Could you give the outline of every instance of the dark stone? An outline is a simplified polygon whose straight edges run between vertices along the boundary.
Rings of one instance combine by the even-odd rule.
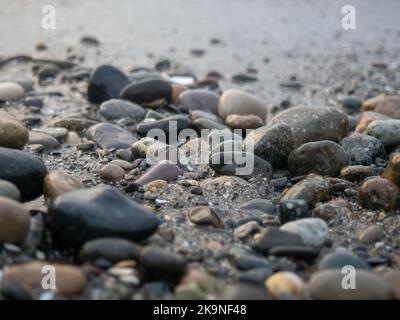
[[[87,134],[88,138],[92,140],[98,144],[101,148],[106,150],[115,148],[116,149],[126,149],[130,147],[137,139],[128,131],[116,125],[108,123],[100,123],[87,128]]]
[[[219,100],[219,95],[211,91],[203,89],[194,89],[192,90],[187,90],[180,94],[179,99],[180,104],[181,103],[182,107],[186,112],[196,110],[207,111],[217,115],[217,111]]]
[[[276,227],[269,227],[256,237],[252,246],[254,250],[264,254],[268,254],[271,249],[278,246],[298,246],[302,245],[302,241],[301,237],[296,234],[287,231],[281,230]]]
[[[276,213],[276,207],[272,202],[271,200],[263,199],[256,198],[249,201],[240,205],[237,209],[248,211],[258,211],[273,215],[277,214]]]
[[[302,260],[311,261],[315,260],[318,256],[319,255],[319,251],[312,247],[298,246],[276,246],[269,251],[269,254],[274,256],[281,257],[289,257]]]
[[[317,267],[321,270],[332,269],[341,269],[347,265],[353,266],[355,269],[359,269],[370,270],[372,269],[366,261],[362,259],[347,253],[332,253],[325,255],[319,263]]]
[[[139,82],[129,84],[122,90],[120,94],[120,98],[142,105],[150,104],[155,101],[161,99],[165,99],[166,103],[170,103],[172,95],[172,88],[170,84],[162,80],[153,79],[155,80],[147,80]]]
[[[308,217],[310,216],[309,214],[307,202],[305,200],[301,199],[288,199],[286,200],[282,200],[279,205],[280,211],[279,215],[279,219],[281,224],[282,225],[288,222]]]

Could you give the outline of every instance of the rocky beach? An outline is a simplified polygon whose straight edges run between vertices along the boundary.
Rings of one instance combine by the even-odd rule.
[[[357,30],[344,30],[341,25],[343,2],[304,1],[299,7],[292,1],[177,1],[91,1],[76,2],[53,1],[58,23],[54,31],[41,28],[43,2],[15,1],[0,9],[0,30],[15,30],[0,33],[0,299],[145,300],[230,300],[241,299],[264,300],[399,300],[400,296],[400,43],[399,2],[387,0],[382,7],[372,1],[353,1],[357,14]],[[54,270],[56,288],[45,287],[42,280],[47,270]]]

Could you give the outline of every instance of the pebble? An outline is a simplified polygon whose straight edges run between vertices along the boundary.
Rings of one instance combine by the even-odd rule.
[[[345,98],[342,103],[344,109],[350,114],[354,114],[358,112],[360,110],[362,102],[361,99],[360,99],[356,97],[347,97],[349,98]]]
[[[218,113],[222,119],[226,119],[230,115],[236,114],[237,115],[254,115],[258,116],[262,119],[266,119],[267,113],[267,108],[263,101],[256,97],[246,92],[236,89],[230,89],[225,91],[220,98],[218,108]]]
[[[269,162],[274,168],[287,168],[287,160],[290,153],[294,148],[294,141],[290,127],[283,123],[284,124],[279,124],[269,127],[262,127],[255,130],[251,133],[247,135],[242,145],[243,150],[250,152],[254,152],[254,154]]]
[[[105,150],[114,149],[125,149],[131,146],[136,140],[132,133],[118,126],[108,123],[99,123],[87,129],[87,134],[88,138],[92,140],[98,144],[101,148]]]
[[[351,254],[347,253],[333,252],[335,253],[330,253],[324,256],[321,260],[318,265],[318,270],[337,269],[341,269],[345,266],[351,266],[358,270],[365,270],[370,271],[372,269],[368,263],[364,260]]]
[[[386,168],[382,174],[382,177],[387,179],[391,182],[395,184],[399,187],[400,187],[400,152],[393,152],[390,157],[388,164]]]
[[[158,120],[154,121],[150,121],[142,122],[138,125],[136,130],[138,134],[143,136],[148,135],[151,130],[155,130],[155,134],[159,135],[156,130],[161,130],[168,133],[173,130],[180,130],[188,128],[191,126],[191,121],[188,117],[180,115],[175,115]]]
[[[167,82],[162,80],[155,79],[151,80],[146,80],[132,83],[123,88],[120,94],[120,98],[144,106],[149,106],[156,101],[163,100],[168,103],[172,102],[171,101],[172,95],[172,90],[171,85]]]
[[[0,146],[5,147],[20,149],[22,149],[28,141],[28,131],[22,123],[17,120],[12,116],[4,110],[0,110],[0,133],[1,131],[0,140]]]
[[[65,128],[61,128],[62,127],[58,128],[34,128],[33,127],[32,132],[36,132],[48,135],[58,140],[62,140],[63,139],[67,136],[68,132],[69,131]]]
[[[371,123],[376,120],[388,120],[391,118],[377,112],[367,111],[362,113],[361,114],[358,118],[357,124],[355,130],[356,133],[362,133],[366,130],[370,123]]]
[[[198,225],[211,225],[215,227],[220,227],[224,224],[223,223],[218,215],[212,208],[205,206],[200,206],[193,208],[189,211],[189,215],[188,216],[190,221],[195,224]]]
[[[284,200],[280,201],[279,208],[280,209],[279,216],[279,220],[281,224],[282,225],[288,222],[300,219],[309,217],[309,213],[308,206],[306,201],[302,199],[286,199],[288,200]]]
[[[133,157],[131,152],[130,149],[119,149],[115,151],[117,156],[118,157],[123,160],[129,162],[133,160]]]
[[[357,182],[362,181],[366,178],[372,176],[376,175],[375,169],[369,166],[355,165],[351,165],[353,166],[347,166],[341,169],[340,178],[353,182]]]
[[[43,182],[47,172],[47,168],[38,158],[27,152],[11,149],[0,147],[0,179],[6,180],[14,184],[19,190],[21,194],[21,201],[27,201],[32,200],[43,194]]]
[[[250,254],[246,251],[242,249],[236,248],[234,248],[229,251],[229,257],[232,264],[239,270],[245,270],[263,268],[267,269],[271,269],[271,265],[268,259],[251,254]]]
[[[305,175],[309,173],[314,173],[327,176],[332,176],[334,177],[339,175],[342,168],[347,166],[349,159],[344,149],[337,143],[331,141],[323,140],[325,141],[309,142],[304,144],[290,153],[288,160],[288,167],[290,172],[294,175]]]
[[[116,119],[124,118],[128,118],[136,120],[140,120],[144,118],[145,114],[145,110],[140,106],[131,102],[118,99],[112,99],[102,103],[100,106],[100,114],[107,119],[111,120]]]
[[[259,116],[255,115],[243,115],[231,114],[226,117],[225,121],[225,125],[233,129],[239,129],[243,130],[250,129],[255,129],[260,127],[264,125],[263,121]]]
[[[271,276],[265,281],[265,285],[271,295],[276,299],[291,299],[295,298],[299,299],[303,297],[304,293],[305,284],[303,280],[299,276],[294,273],[286,271],[281,271],[275,273]]]
[[[220,152],[230,152],[234,151],[236,152],[240,152],[242,147],[242,142],[239,140],[226,140],[218,144],[213,145],[212,147],[211,154],[214,154]]]
[[[39,144],[43,146],[43,150],[45,151],[49,151],[57,149],[61,146],[59,141],[55,138],[47,134],[39,132],[31,131],[29,133],[29,144],[32,145]]]
[[[400,119],[400,97],[393,95],[382,95],[368,100],[363,103],[363,110],[367,109],[387,116],[396,119]]]
[[[62,194],[50,203],[48,211],[50,216],[50,228],[52,236],[56,244],[64,248],[77,248],[86,242],[93,239],[108,237],[120,237],[135,241],[143,240],[153,234],[157,229],[159,222],[158,218],[143,207],[119,192],[117,189],[110,186],[101,185],[93,188],[73,191]]]
[[[277,214],[276,213],[276,206],[273,204],[271,200],[259,198],[255,198],[242,204],[238,207],[238,210],[251,211],[258,211],[273,215]]]
[[[130,162],[123,160],[116,159],[111,161],[110,164],[119,166],[120,167],[125,170],[132,170],[134,167],[134,165]]]
[[[276,257],[288,257],[300,260],[304,260],[310,262],[311,262],[317,258],[319,254],[319,251],[312,247],[301,246],[295,245],[297,246],[278,246],[271,249],[270,248],[269,254]]]
[[[182,169],[175,164],[170,162],[161,162],[151,167],[144,175],[142,175],[139,179],[135,181],[136,184],[143,186],[153,181],[158,180],[164,180],[168,182],[174,180],[179,176],[183,174]]]
[[[123,179],[125,175],[125,173],[124,169],[117,165],[113,164],[107,164],[101,168],[99,174],[101,179],[113,182],[115,182],[119,181]]]
[[[113,264],[122,261],[129,260],[133,260],[138,261],[140,254],[141,247],[133,242],[124,239],[118,238],[101,238],[86,242],[80,250],[79,255],[80,261],[84,262],[88,262],[95,263],[99,260],[105,260]]]
[[[397,199],[399,192],[399,190],[397,186],[386,179],[377,177],[379,178],[371,178],[367,180],[358,188],[357,195],[357,200],[360,206],[367,209],[376,210],[382,209],[386,211],[394,210],[397,206]]]
[[[386,157],[386,153],[383,144],[377,139],[373,137],[368,135],[355,133],[350,136],[345,138],[340,141],[341,146],[349,156],[350,160],[349,164],[354,165],[363,165],[368,166],[375,162],[376,157],[383,159],[387,158]]]
[[[27,234],[29,229],[30,219],[30,215],[28,211],[19,203],[14,200],[0,196],[0,244],[9,243],[18,243],[22,242]]]
[[[79,132],[85,130],[91,126],[92,126],[98,123],[97,122],[93,120],[88,119],[83,116],[79,114],[73,113],[69,114],[65,115],[59,116],[49,121],[48,124],[49,127],[57,128],[59,127],[68,129],[68,131],[74,131]]]
[[[325,140],[339,141],[348,134],[348,119],[344,112],[339,109],[330,107],[322,107],[320,108],[299,106],[291,108],[280,113],[275,116],[269,121],[267,126],[271,127],[277,124],[286,123],[292,130],[293,138],[295,147],[298,147],[305,143],[310,142]]]
[[[260,230],[260,224],[255,221],[249,221],[237,227],[234,231],[234,236],[239,239],[245,239],[259,232]]]
[[[21,200],[21,196],[20,192],[16,186],[12,183],[8,181],[4,180],[0,180],[0,197],[5,197],[19,202]]]
[[[400,300],[400,270],[396,270],[392,269],[394,270],[390,270],[384,274],[384,278],[391,288],[392,289],[393,297],[398,300]]]
[[[312,217],[316,218],[320,218],[328,223],[329,222],[333,220],[337,222],[339,222],[343,220],[346,221],[346,219],[350,216],[351,212],[348,208],[339,206],[332,203],[325,203],[320,205],[319,205],[312,210]]]
[[[43,98],[37,97],[27,97],[24,102],[24,105],[30,107],[35,107],[40,109],[43,108],[44,104],[44,102]]]
[[[400,120],[375,120],[369,124],[366,130],[365,129],[365,134],[372,136],[379,140],[384,146],[388,150],[396,147],[400,145]]]
[[[121,71],[114,67],[110,65],[99,65],[93,72],[90,77],[88,85],[88,98],[90,102],[99,103],[118,97],[122,89],[130,83],[130,81]]]
[[[342,283],[344,275],[340,269],[334,269],[332,270],[325,270],[314,273],[309,281],[308,286],[312,298],[318,300],[386,300],[391,298],[391,290],[390,288],[383,278],[371,272],[363,270],[358,270],[355,274],[356,278],[355,281],[356,285],[354,289],[348,290],[343,290]]]
[[[201,132],[202,129],[211,130],[229,130],[229,128],[223,124],[218,121],[212,120],[211,119],[202,117],[203,118],[196,118],[192,123],[192,127],[199,132]]]
[[[197,110],[208,112],[213,114],[217,114],[217,112],[219,101],[219,95],[211,91],[203,89],[192,89],[190,90],[186,90],[182,92],[179,96],[179,102],[181,105],[183,110],[186,112]]]
[[[328,228],[327,224],[324,220],[317,218],[306,218],[286,223],[281,228],[281,230],[291,232],[296,234],[300,236],[302,240],[303,244],[307,246],[318,247],[324,244],[328,238]]]
[[[362,232],[359,237],[359,240],[363,243],[367,245],[373,244],[384,239],[385,237],[385,233],[382,227],[377,225],[371,225],[363,231]]]
[[[74,190],[83,188],[82,182],[75,178],[70,175],[63,173],[59,171],[50,171],[46,176],[44,180],[44,194],[46,201],[53,200],[58,196],[64,193]]]
[[[257,284],[246,282],[239,283],[229,284],[223,287],[223,288],[216,296],[216,300],[225,300],[229,301],[240,300],[270,300],[270,297],[265,287]]]
[[[0,102],[9,101],[20,100],[24,98],[25,96],[25,92],[24,88],[20,85],[16,83],[12,82],[4,82],[0,83]]]
[[[310,209],[314,208],[315,204],[318,202],[322,202],[329,199],[330,193],[330,185],[329,181],[318,175],[314,174],[309,174],[303,179],[297,183],[292,187],[284,192],[280,200],[293,199],[302,199],[306,201]]]
[[[271,249],[275,247],[284,246],[296,246],[302,244],[302,238],[298,235],[294,233],[280,229],[276,227],[269,227],[262,232],[254,237],[252,246],[254,250],[259,252],[263,254],[268,254]]]

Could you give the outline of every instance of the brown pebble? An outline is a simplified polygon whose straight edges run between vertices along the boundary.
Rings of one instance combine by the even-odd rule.
[[[108,164],[101,168],[100,173],[100,178],[101,178],[108,181],[116,182],[121,180],[124,178],[125,172],[121,167],[113,164]]]
[[[190,210],[189,215],[189,220],[193,223],[197,225],[212,225],[215,227],[221,227],[222,223],[221,219],[219,217],[210,207],[204,206],[199,206]]]
[[[28,231],[30,223],[30,215],[28,211],[19,203],[11,199],[3,197],[0,197],[0,244],[7,243],[18,243],[22,241],[25,237]]]
[[[363,183],[358,189],[357,194],[358,203],[359,203],[361,207],[372,210],[377,210],[382,209],[386,211],[390,211],[396,208],[398,204],[396,204],[399,191],[398,187],[392,183],[388,180],[383,178],[371,178]]]

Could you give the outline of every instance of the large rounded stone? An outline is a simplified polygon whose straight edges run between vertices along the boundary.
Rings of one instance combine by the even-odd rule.
[[[179,96],[179,101],[182,106],[183,110],[188,111],[198,110],[210,112],[216,114],[218,106],[219,100],[219,95],[211,91],[203,89],[192,89],[194,90],[189,90],[182,92]]]
[[[298,235],[302,238],[302,241],[305,245],[318,247],[324,244],[328,237],[328,228],[327,224],[324,220],[317,218],[306,218],[286,223],[281,227],[281,231],[282,230],[294,233]]]
[[[259,116],[255,115],[241,115],[231,114],[233,115],[228,115],[226,119],[225,118],[225,123],[229,128],[236,129],[244,130],[251,129],[255,129],[260,127],[264,125],[263,121]]]
[[[8,113],[0,109],[0,146],[12,148],[16,148],[20,149],[24,147],[24,146],[28,141],[28,131],[25,126]]]
[[[161,80],[153,79],[155,80],[147,80],[139,82],[135,82],[130,84],[123,88],[120,94],[121,99],[132,101],[131,102],[146,106],[158,100],[162,99],[169,103],[172,97],[172,88],[170,84],[165,81]]]
[[[253,249],[263,254],[268,254],[271,249],[276,247],[285,246],[295,246],[302,245],[302,238],[298,235],[294,233],[280,229],[276,227],[270,227],[255,236],[252,245]]]
[[[397,187],[400,187],[400,152],[394,152],[390,157],[388,164],[385,170],[382,175],[382,177],[387,179],[393,183],[397,185]]]
[[[16,186],[12,183],[8,181],[4,180],[0,180],[0,196],[3,197],[9,198],[11,199],[19,202],[21,200],[21,196],[20,192]]]
[[[367,128],[365,134],[373,136],[377,139],[383,144],[386,149],[391,149],[396,147],[400,145],[400,120],[376,120],[371,122]]]
[[[368,271],[372,269],[368,263],[362,259],[352,255],[348,253],[331,253],[324,256],[319,263],[317,267],[321,270],[332,269],[341,269],[345,266],[351,266],[357,269],[367,270]]]
[[[367,112],[364,112],[359,116],[355,130],[355,132],[359,133],[363,133],[366,130],[370,123],[376,120],[387,120],[391,118],[376,112],[369,111],[365,111]]]
[[[1,83],[0,84],[0,102],[9,101],[19,100],[24,98],[25,96],[25,92],[22,86],[16,83],[12,82],[3,82]]]
[[[29,133],[29,144],[32,145],[38,144],[42,145],[44,150],[47,151],[55,149],[59,149],[60,145],[59,141],[55,138],[47,134],[39,132],[32,131],[30,132]]]
[[[28,231],[30,222],[30,214],[22,205],[15,201],[4,197],[0,197],[0,244],[7,243],[18,243],[22,241],[25,237]]]
[[[365,101],[364,100],[363,107],[364,110],[372,110],[376,112],[387,116],[396,119],[400,119],[400,97],[393,95],[381,95]]]
[[[153,181],[158,180],[164,180],[169,182],[177,178],[178,176],[183,174],[183,170],[176,165],[177,164],[166,162],[160,162],[149,169],[145,174],[135,181],[136,184],[143,186]]]
[[[370,178],[363,183],[358,189],[357,194],[358,203],[364,208],[374,210],[384,209],[386,211],[390,211],[396,209],[398,206],[398,198],[399,190],[397,186],[386,179],[382,178]]]
[[[115,148],[116,149],[124,149],[130,147],[136,140],[132,133],[116,125],[108,123],[100,123],[95,125],[88,128],[87,133],[88,138],[92,140],[98,144],[101,148],[106,150]]]
[[[340,144],[349,156],[350,164],[355,165],[369,165],[375,162],[375,159],[378,157],[382,159],[386,158],[386,153],[383,144],[377,139],[372,136],[361,134],[356,133],[352,135],[341,140]]]
[[[54,199],[61,194],[74,190],[83,188],[83,184],[80,181],[73,177],[64,173],[57,171],[50,171],[48,175],[45,177],[44,184],[44,194],[47,201]]]
[[[112,119],[129,118],[137,120],[143,119],[145,115],[145,110],[140,106],[131,102],[118,99],[112,99],[102,103],[100,106],[100,114],[107,119]]]

